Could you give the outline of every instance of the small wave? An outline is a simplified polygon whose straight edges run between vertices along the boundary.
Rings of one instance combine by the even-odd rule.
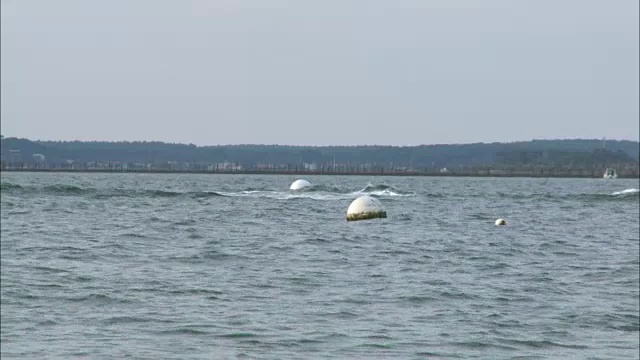
[[[91,293],[90,294],[82,295],[69,298],[65,299],[72,302],[85,302],[106,304],[123,303],[131,303],[132,301],[127,299],[114,297],[105,294]]]
[[[151,196],[154,197],[174,197],[182,195],[182,193],[178,192],[171,191],[157,190],[150,190],[146,192]]]
[[[497,192],[496,195],[500,198],[504,198],[516,200],[540,199],[542,200],[547,199],[559,199],[565,197],[571,196],[572,195],[567,195],[547,193],[513,193]]]
[[[345,200],[354,198],[354,196],[350,194],[332,193],[314,193],[313,192],[309,193],[288,194],[283,198],[284,200],[303,199],[319,200],[326,201],[341,200]]]
[[[513,350],[517,350],[516,348],[509,346],[486,341],[468,340],[470,341],[452,342],[448,344],[458,347],[463,347],[471,349],[487,349],[492,348],[512,351]]]
[[[118,325],[134,323],[144,323],[151,322],[152,320],[148,318],[137,317],[133,316],[115,316],[104,320],[104,324],[109,325]]]
[[[193,288],[189,289],[182,289],[170,290],[164,291],[169,294],[185,295],[222,295],[225,293],[223,292],[218,290],[203,288]]]
[[[631,189],[627,189],[620,191],[615,192],[610,195],[616,196],[625,195],[636,195],[640,193],[640,189],[630,188]]]
[[[219,337],[224,338],[252,338],[257,336],[256,334],[247,332],[233,332],[231,333],[221,334],[217,336]]]
[[[58,322],[57,322],[53,320],[47,319],[45,320],[40,320],[37,322],[38,326],[51,326],[58,325]]]
[[[148,238],[148,236],[140,233],[125,233],[121,235],[120,236],[120,237],[129,238],[142,238],[140,239]]]
[[[381,184],[377,185],[369,184],[362,189],[357,191],[353,191],[349,189],[345,189],[333,186],[323,185],[313,185],[310,187],[295,191],[295,195],[302,197],[306,196],[313,196],[307,193],[323,193],[326,195],[331,195],[335,197],[341,198],[359,196],[366,194],[376,196],[413,196],[416,194],[412,192],[405,192],[397,190],[393,186]]]
[[[0,190],[5,191],[10,190],[23,189],[23,186],[19,185],[20,184],[15,184],[8,182],[1,182],[0,185]]]
[[[558,348],[581,349],[588,349],[589,347],[585,345],[575,344],[564,344],[557,342],[546,340],[530,340],[508,339],[499,339],[506,343],[513,345],[521,346],[533,348],[544,348],[548,349],[553,348]]]
[[[129,197],[140,197],[163,198],[185,197],[189,196],[193,198],[208,198],[212,197],[225,196],[218,192],[210,191],[180,192],[181,191],[154,190],[149,190],[141,191],[131,190],[129,191],[125,190],[123,191],[102,193],[101,197],[105,198],[114,197],[124,196]]]
[[[182,327],[178,328],[161,331],[162,334],[171,335],[207,335],[210,333],[207,331],[190,327]]]
[[[417,195],[413,192],[406,192],[398,190],[391,186],[387,185],[375,185],[369,184],[364,188],[352,194],[359,195],[366,194],[379,197],[383,197],[390,196],[388,197],[397,196],[413,196]]]
[[[282,191],[250,190],[246,190],[239,192],[225,192],[219,193],[223,196],[232,197],[260,198],[264,198],[278,200],[294,200],[301,199],[324,200],[340,200],[349,199],[355,197],[351,194],[337,193],[311,192],[304,192],[300,191],[296,192]]]
[[[419,304],[424,303],[431,302],[435,300],[436,300],[436,298],[431,296],[425,295],[411,295],[413,296],[408,296],[400,297],[400,299],[405,301],[409,303]]]
[[[311,237],[301,241],[301,243],[316,244],[327,244],[333,242],[330,240],[318,237]]]
[[[230,197],[270,197],[274,194],[278,194],[279,192],[274,191],[262,190],[241,190],[243,191],[235,192],[219,192],[217,193],[221,196]],[[284,194],[283,192],[280,193]]]
[[[193,225],[197,224],[197,221],[193,219],[185,218],[186,219],[179,220],[173,223],[175,225],[180,226],[184,226]]]
[[[614,192],[609,194],[605,193],[575,193],[571,194],[549,193],[505,193],[499,192],[494,195],[503,198],[517,200],[525,200],[536,199],[549,201],[580,200],[592,201],[597,200],[615,200],[625,198],[632,198],[639,195],[640,191],[637,189],[626,189],[626,190]]]
[[[265,187],[259,187],[257,188],[253,187],[249,187],[242,191],[247,192],[256,192],[265,191],[269,191],[269,189]]]
[[[13,192],[13,191],[31,193],[43,193],[48,195],[69,196],[83,196],[88,195],[96,199],[106,199],[122,197],[131,198],[168,198],[179,197],[206,198],[225,196],[222,193],[213,191],[197,191],[185,192],[155,189],[142,190],[136,189],[109,188],[103,189],[84,187],[68,184],[60,184],[48,185],[39,187],[35,186],[25,186],[8,182],[2,182],[1,187],[2,191]]]
[[[239,259],[244,258],[244,256],[231,253],[224,252],[216,250],[210,250],[195,258],[192,258],[191,261],[199,260],[200,261],[205,260],[209,261],[210,260],[224,260]]]
[[[76,194],[80,194],[88,192],[91,189],[87,189],[73,185],[57,184],[55,185],[49,185],[44,187],[44,191],[56,194],[60,194],[65,195],[69,194],[71,195]]]
[[[390,344],[386,344],[372,343],[366,343],[364,344],[358,345],[361,347],[379,349],[392,349],[394,345]]]
[[[396,192],[389,190],[384,190],[380,191],[375,191],[368,194],[379,197],[387,197],[385,196],[394,197],[400,197],[415,196],[415,193],[408,193]]]
[[[225,196],[218,192],[209,191],[205,191],[203,192],[197,192],[191,193],[193,197],[198,198],[205,198],[214,197]]]
[[[629,200],[636,201],[640,194],[637,190],[635,189],[627,189],[627,190],[616,192],[609,194],[580,194],[575,197],[579,199],[591,201],[595,200],[604,201],[627,201]],[[637,191],[626,191],[628,190],[635,190]]]
[[[363,189],[355,191],[332,186],[320,185],[314,185],[308,188],[296,191],[292,191],[288,190],[284,191],[271,190],[263,188],[248,188],[244,190],[236,192],[220,192],[215,194],[222,196],[235,197],[262,198],[266,198],[278,200],[286,200],[307,199],[327,201],[346,200],[352,199],[364,195],[368,195],[380,197],[415,196],[415,192],[408,192],[400,191],[388,185],[373,185],[369,184]]]
[[[310,192],[320,192],[339,193],[347,193],[348,191],[340,188],[331,186],[323,185],[312,185],[311,187],[303,189],[303,191]]]
[[[69,271],[64,269],[52,267],[44,266],[34,266],[33,269],[45,272],[54,273],[69,273]]]
[[[379,185],[367,184],[364,189],[360,190],[363,192],[368,192],[381,191],[386,190],[393,189],[393,187],[388,185]]]

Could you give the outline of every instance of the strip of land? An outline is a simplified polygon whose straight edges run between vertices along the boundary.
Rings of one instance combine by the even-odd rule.
[[[299,176],[310,175],[373,176],[429,176],[474,177],[520,177],[543,178],[603,178],[603,172],[598,169],[496,169],[487,168],[451,171],[429,170],[397,171],[382,170],[376,171],[327,171],[269,170],[202,170],[168,169],[123,169],[119,168],[105,169],[61,168],[4,168],[1,172],[50,172],[83,173],[135,173],[158,174],[235,174],[278,175],[295,175]],[[637,169],[625,169],[617,174],[618,178],[640,178]]]
[[[150,173],[256,174],[330,175],[445,176],[558,177],[602,178],[606,169],[615,169],[619,178],[640,178],[640,145],[637,141],[584,139],[572,140],[538,140],[504,143],[449,144],[412,146],[297,146],[275,145],[229,145],[201,146],[155,142],[36,141],[25,139],[2,137],[0,144],[0,171],[79,172],[119,173],[123,172]]]

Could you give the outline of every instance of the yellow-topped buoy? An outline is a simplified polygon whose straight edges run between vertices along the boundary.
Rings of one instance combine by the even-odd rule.
[[[380,201],[377,199],[367,195],[358,198],[353,201],[348,208],[346,217],[347,221],[353,221],[370,219],[379,218],[386,218],[387,216],[386,212],[383,207]]]
[[[311,187],[311,183],[306,180],[303,179],[299,179],[295,181],[290,185],[290,190],[301,190],[306,188]]]
[[[506,221],[504,219],[500,218],[495,221],[495,225],[506,225]]]

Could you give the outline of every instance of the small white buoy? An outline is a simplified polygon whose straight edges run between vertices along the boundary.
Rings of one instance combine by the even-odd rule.
[[[290,190],[300,190],[304,189],[308,187],[311,187],[311,183],[306,180],[302,179],[299,179],[295,181],[290,185]]]
[[[358,198],[353,201],[348,208],[346,217],[347,221],[353,221],[370,219],[379,218],[386,218],[387,216],[386,212],[383,207],[380,201],[377,199],[367,195]]]
[[[506,225],[506,221],[504,219],[500,218],[495,221],[495,225]]]

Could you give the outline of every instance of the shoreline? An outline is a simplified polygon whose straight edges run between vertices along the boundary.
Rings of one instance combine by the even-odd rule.
[[[557,170],[549,169],[540,171],[524,170],[486,169],[477,169],[459,172],[452,171],[444,173],[437,171],[415,171],[411,172],[397,171],[371,171],[365,172],[337,171],[306,171],[284,170],[220,170],[216,171],[194,170],[148,169],[142,170],[120,169],[27,169],[15,168],[11,169],[0,169],[0,173],[23,172],[54,173],[106,173],[157,174],[179,174],[234,175],[282,175],[313,176],[397,176],[424,177],[496,177],[503,178],[507,177],[516,178],[581,178],[602,179],[601,172],[594,170]],[[619,174],[617,179],[640,179],[640,174]]]

